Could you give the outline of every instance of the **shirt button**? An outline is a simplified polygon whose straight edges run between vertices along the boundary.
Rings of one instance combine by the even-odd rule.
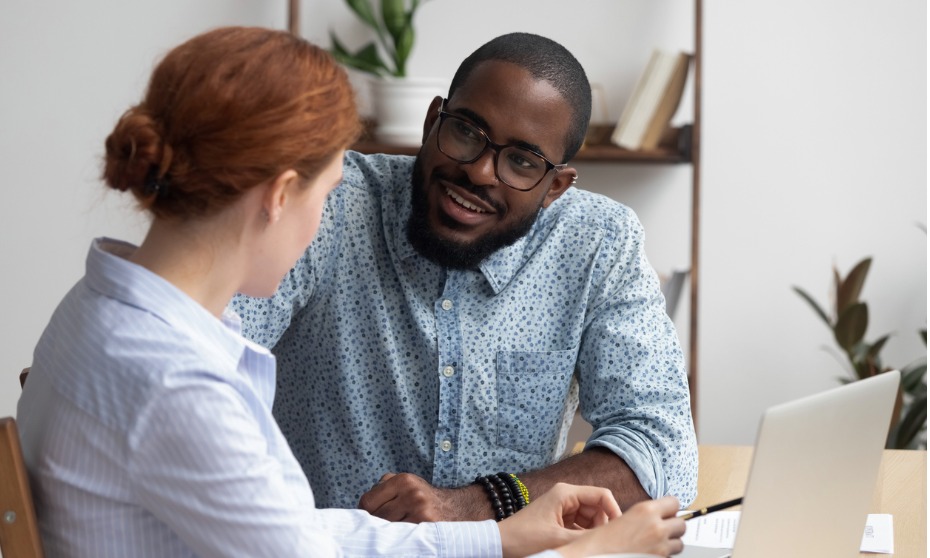
[[[451,366],[447,366],[443,368],[442,372],[445,377],[450,377],[454,375],[454,368]]]
[[[443,309],[448,311],[449,310],[453,307],[453,304],[451,300],[445,299],[447,300],[443,300],[442,305],[441,305]]]
[[[450,451],[452,447],[452,443],[448,440],[445,440],[441,442],[440,447],[442,451],[446,452]]]

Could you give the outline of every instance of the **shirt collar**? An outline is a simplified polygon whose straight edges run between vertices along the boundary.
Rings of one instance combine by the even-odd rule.
[[[103,237],[94,240],[87,257],[86,266],[86,280],[89,288],[105,296],[145,311],[178,330],[185,332],[195,339],[203,340],[203,347],[217,347],[219,355],[229,359],[228,369],[235,370],[245,349],[260,353],[268,353],[267,349],[251,343],[240,335],[241,325],[238,315],[228,309],[220,320],[179,289],[161,277],[145,268],[127,260],[138,247],[130,243]]]
[[[480,270],[496,295],[506,287],[517,272],[525,264],[525,248],[532,231],[526,236],[522,237],[510,246],[503,247],[490,255],[478,266]]]

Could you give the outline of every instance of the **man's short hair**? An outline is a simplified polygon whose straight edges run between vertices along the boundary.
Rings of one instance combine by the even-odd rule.
[[[516,32],[499,36],[482,45],[463,61],[456,72],[451,83],[448,95],[450,100],[457,89],[467,81],[475,67],[483,62],[495,60],[513,63],[525,69],[537,80],[544,80],[552,84],[572,108],[572,123],[565,140],[565,149],[561,163],[565,163],[573,157],[583,144],[591,114],[591,94],[590,83],[583,68],[576,58],[562,45],[548,38],[526,32]]]

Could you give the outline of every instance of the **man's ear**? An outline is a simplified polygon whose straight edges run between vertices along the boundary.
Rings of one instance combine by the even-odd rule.
[[[296,171],[292,169],[288,169],[280,174],[269,182],[262,200],[262,208],[269,222],[273,223],[279,220],[282,212],[288,200],[296,191],[299,186],[300,177]]]
[[[436,96],[430,104],[425,117],[423,130],[422,143],[425,144],[432,128],[439,116],[439,110],[443,100],[441,96]]]
[[[549,206],[552,202],[559,198],[570,187],[575,184],[578,173],[575,168],[567,167],[558,172],[550,185],[542,204],[544,208]]]

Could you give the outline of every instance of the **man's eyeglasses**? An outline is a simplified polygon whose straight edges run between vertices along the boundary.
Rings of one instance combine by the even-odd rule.
[[[499,145],[490,140],[486,132],[478,126],[459,116],[442,110],[446,101],[444,98],[439,111],[440,122],[437,135],[437,146],[442,153],[460,163],[471,163],[479,159],[489,146],[494,152],[495,171],[498,179],[509,187],[522,191],[529,191],[536,187],[552,169],[562,170],[567,164],[554,164],[542,155],[531,150],[514,145]]]

